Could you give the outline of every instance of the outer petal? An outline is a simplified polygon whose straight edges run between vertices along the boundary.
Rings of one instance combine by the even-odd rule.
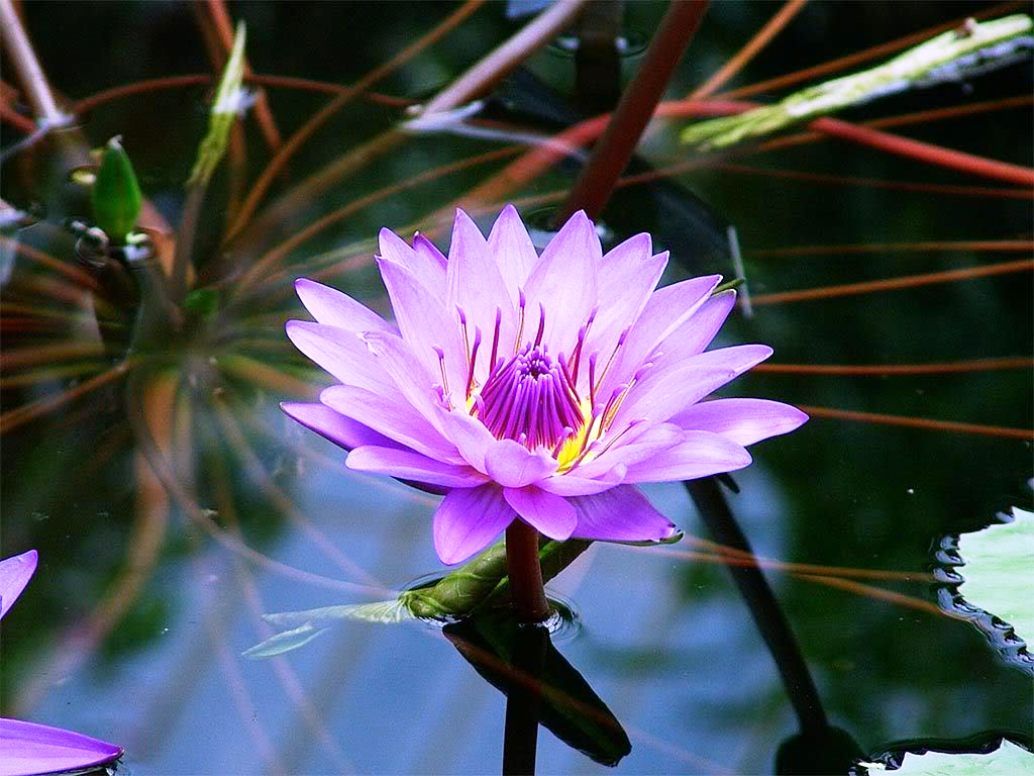
[[[740,469],[750,464],[751,456],[743,447],[718,434],[702,431],[686,431],[682,442],[638,463],[629,466],[625,479],[629,483],[687,480]]]
[[[622,485],[596,495],[570,499],[569,503],[574,507],[578,517],[578,522],[573,537],[609,541],[658,541],[670,538],[676,533],[676,526],[652,506],[649,502],[634,486]]]
[[[453,445],[440,434],[425,418],[400,397],[393,399],[363,389],[350,386],[333,386],[321,392],[320,401],[339,413],[382,434],[400,445],[449,463],[462,463],[462,459]]]
[[[445,285],[445,264],[433,253],[424,249],[418,250],[408,245],[404,240],[388,229],[384,228],[379,232],[379,250],[382,257],[404,267],[426,288],[440,299],[444,299]]]
[[[398,390],[390,378],[376,361],[359,334],[335,327],[303,321],[291,320],[286,323],[287,336],[300,351],[343,384],[357,386],[379,393],[398,394]]]
[[[461,563],[488,546],[512,521],[516,515],[504,498],[500,489],[491,483],[474,488],[458,488],[449,492],[434,515],[433,527],[434,545],[439,558],[446,564]]]
[[[470,488],[485,483],[487,477],[468,466],[443,463],[415,452],[395,447],[362,446],[352,450],[347,459],[346,464],[349,468],[359,471],[384,474],[405,480],[409,480],[452,488]]]
[[[500,214],[493,226],[487,241],[490,253],[495,260],[508,290],[514,307],[518,301],[518,290],[524,287],[538,259],[537,253],[514,205],[507,205]]]
[[[319,323],[337,327],[351,331],[393,330],[394,327],[370,309],[343,293],[327,286],[305,278],[300,278],[295,281],[296,292],[306,308]]]
[[[624,466],[623,472],[627,473],[627,467],[634,465],[680,443],[685,435],[681,428],[673,424],[663,423],[655,425],[648,423],[643,423],[629,429],[595,458],[573,468],[572,473],[582,477],[593,478],[608,477],[608,473],[618,466]]]
[[[0,561],[0,618],[2,618],[15,602],[22,592],[35,571],[38,563],[38,552],[33,549],[21,554]]]
[[[282,410],[290,417],[306,427],[346,450],[350,450],[365,445],[401,448],[397,443],[356,421],[344,416],[322,403],[293,403],[285,402],[280,405]]]
[[[741,345],[707,352],[681,361],[661,358],[659,363],[648,369],[642,380],[631,389],[615,419],[614,426],[618,428],[627,420],[643,419],[655,422],[664,422],[678,412],[703,398],[771,355],[773,349],[763,345]]]
[[[531,451],[513,440],[506,439],[498,441],[487,449],[485,457],[485,471],[497,483],[508,488],[520,488],[537,483],[544,478],[555,472],[557,464],[553,458],[544,452]]]
[[[808,420],[808,416],[797,408],[783,403],[762,399],[740,398],[712,400],[698,403],[676,414],[670,421],[687,430],[696,429],[719,434],[743,446],[747,446],[764,439],[793,431]]]
[[[119,758],[124,752],[120,747],[88,736],[57,728],[24,721],[0,718],[0,776],[17,776],[87,769],[107,764]]]
[[[666,338],[657,348],[657,352],[667,361],[676,362],[700,354],[708,347],[735,306],[736,294],[735,290],[727,290],[706,300],[695,313]]]
[[[570,537],[577,524],[577,516],[575,510],[564,498],[534,487],[524,488],[505,488],[503,492],[505,499],[521,518],[549,538],[564,541]]]
[[[597,279],[602,250],[595,228],[584,212],[580,211],[570,218],[545,248],[524,289],[527,301],[523,340],[527,342],[536,338],[542,308],[546,314],[543,340],[554,353],[569,353],[576,340],[579,328],[584,325],[597,303]]]
[[[443,426],[446,436],[457,449],[464,460],[481,472],[487,472],[485,461],[487,450],[494,445],[497,441],[490,431],[478,420],[461,411],[454,411],[446,414],[443,418]]]
[[[433,381],[424,363],[419,360],[405,341],[397,335],[383,332],[371,332],[363,336],[365,343],[377,362],[391,378],[398,391],[402,394],[412,407],[422,414],[436,428],[441,430],[441,411],[433,391]]]
[[[579,476],[571,473],[559,474],[544,479],[539,482],[537,487],[559,496],[567,497],[592,495],[608,490],[620,484],[627,468],[619,464],[609,469],[604,475],[593,478]]]

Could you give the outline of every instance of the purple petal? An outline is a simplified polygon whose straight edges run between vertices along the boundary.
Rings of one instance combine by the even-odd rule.
[[[461,463],[462,459],[453,445],[449,442],[418,412],[400,397],[394,399],[359,388],[348,386],[333,386],[321,392],[320,401],[337,412],[387,437],[400,445],[449,463]]]
[[[350,418],[345,417],[322,403],[295,403],[285,402],[280,405],[282,410],[290,417],[306,427],[346,450],[366,445],[371,445],[401,449],[397,443]]]
[[[763,345],[742,345],[707,352],[679,361],[665,359],[661,356],[658,363],[647,370],[642,380],[631,389],[615,418],[614,425],[619,428],[626,421],[641,419],[659,423],[666,421],[678,412],[697,402],[771,355],[773,349]]]
[[[660,344],[657,349],[665,360],[675,362],[700,354],[708,347],[735,306],[736,293],[733,289],[712,296],[701,305],[698,310]]]
[[[413,248],[416,253],[422,256],[423,261],[438,265],[444,274],[447,267],[447,260],[444,254],[423,234],[418,232],[414,234],[413,243]]]
[[[647,459],[681,442],[684,436],[682,429],[674,424],[664,423],[655,425],[648,423],[640,423],[617,437],[614,442],[596,457],[573,468],[572,472],[580,477],[595,478],[605,477],[619,465],[627,467],[621,471],[626,473],[628,467]]]
[[[384,474],[404,480],[408,480],[453,488],[472,488],[487,481],[486,477],[469,466],[444,463],[412,451],[404,449],[372,446],[363,446],[352,450],[347,459],[346,464],[352,470]]]
[[[538,255],[514,205],[507,205],[496,220],[487,241],[490,254],[495,259],[511,297],[512,305],[516,307],[520,289],[524,287],[530,274],[538,261]]]
[[[506,500],[522,519],[547,537],[561,541],[568,540],[577,525],[577,516],[575,510],[564,498],[533,487],[525,488],[505,488],[503,493]]]
[[[38,552],[33,549],[24,553],[0,561],[0,618],[2,618],[15,602],[22,592],[35,571],[38,563]]]
[[[540,308],[546,312],[543,341],[555,352],[570,352],[576,340],[579,328],[584,325],[597,302],[597,279],[602,250],[595,228],[584,212],[580,211],[571,217],[550,241],[532,272],[524,289],[527,301],[523,341],[534,341],[540,321]]]
[[[513,440],[505,439],[497,441],[485,451],[485,471],[497,483],[508,488],[520,488],[537,483],[554,472],[557,465],[555,460],[545,452],[529,450]]]
[[[461,563],[487,547],[514,519],[515,513],[505,500],[500,489],[491,483],[474,488],[458,488],[449,492],[436,511],[433,523],[434,546],[441,561],[448,565]]]
[[[750,464],[751,456],[742,446],[720,435],[704,431],[685,431],[682,442],[659,452],[656,455],[629,466],[624,481],[632,483],[647,482],[682,481],[740,469]]]
[[[402,338],[390,333],[378,332],[370,332],[364,336],[365,343],[377,362],[390,377],[394,384],[410,405],[435,427],[441,430],[440,416],[442,412],[433,391],[433,381],[425,366],[415,355],[410,347]]]
[[[70,731],[34,723],[10,719],[0,719],[0,776],[25,776],[83,769],[105,765],[122,756],[123,750],[118,746],[87,736]]]
[[[357,301],[337,290],[305,278],[298,278],[295,283],[296,292],[309,313],[320,323],[345,329],[350,331],[393,330],[392,326],[377,314]]]
[[[485,461],[486,453],[497,441],[481,421],[468,415],[462,411],[454,411],[447,414],[443,419],[443,426],[446,436],[457,449],[464,460],[479,471],[487,472]]]
[[[389,229],[383,228],[379,234],[379,246],[380,256],[405,268],[416,278],[418,282],[439,298],[444,298],[445,284],[445,263],[439,261],[437,256],[425,248],[417,251]]]
[[[303,321],[291,320],[286,323],[286,331],[289,338],[300,351],[343,384],[356,386],[380,393],[398,394],[398,390],[371,353],[359,334],[335,327]]]
[[[658,289],[650,297],[628,335],[600,389],[600,393],[607,395],[617,386],[627,382],[635,373],[643,362],[665,338],[677,329],[704,304],[721,279],[720,274],[690,279]]]
[[[612,488],[621,483],[625,470],[620,464],[611,468],[603,475],[590,478],[571,473],[559,474],[546,478],[537,483],[537,487],[559,496],[570,497],[596,494]]]
[[[663,514],[656,510],[634,486],[622,485],[596,495],[569,499],[577,514],[578,523],[572,535],[577,538],[611,541],[660,541],[672,537],[677,529]]]
[[[748,446],[764,439],[793,431],[808,420],[808,416],[793,406],[764,399],[732,398],[712,400],[698,403],[676,414],[670,421],[687,430],[697,429],[719,434],[743,446]]]
[[[463,344],[458,320],[453,312],[445,312],[443,296],[433,294],[410,272],[400,265],[381,258],[378,263],[382,278],[391,299],[393,311],[403,337],[413,350],[414,354],[436,375],[440,370],[439,357],[435,348],[440,348],[444,354],[444,362],[450,389],[456,392],[463,389],[467,376],[467,356]]]

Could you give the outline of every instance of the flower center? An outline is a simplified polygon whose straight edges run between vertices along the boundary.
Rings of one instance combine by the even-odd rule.
[[[529,343],[507,361],[500,360],[492,370],[474,408],[474,412],[497,439],[513,439],[530,448],[542,447],[557,448],[583,426],[583,415],[575,389],[563,363],[554,361],[543,347]]]

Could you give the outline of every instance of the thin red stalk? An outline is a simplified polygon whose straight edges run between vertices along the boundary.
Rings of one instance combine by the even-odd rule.
[[[885,117],[865,122],[861,125],[875,129],[883,129],[915,124],[926,124],[931,122],[977,114],[989,111],[1016,108],[1030,108],[1034,103],[1034,97],[1027,95],[1020,95],[1012,97],[964,104]]]
[[[1014,261],[878,280],[831,286],[771,293],[752,297],[752,305],[758,306],[829,298],[886,291],[891,291],[928,285],[1034,270],[1034,261],[1027,259]]]
[[[627,165],[677,65],[699,26],[708,7],[707,0],[688,0],[671,3],[661,21],[635,77],[625,90],[601,138],[593,150],[592,155],[572,189],[557,219],[563,221],[576,210],[584,209],[591,219],[597,217],[609,199],[618,178]]]
[[[969,360],[965,361],[917,364],[881,364],[859,365],[765,363],[753,367],[752,373],[791,374],[795,375],[884,376],[966,373],[1018,369],[1031,369],[1034,365],[1034,359],[1027,357],[1001,357]]]
[[[25,134],[31,134],[37,130],[37,126],[33,120],[17,112],[5,102],[0,102],[0,120],[6,122]]]
[[[761,93],[768,93],[827,74],[841,71],[858,64],[891,54],[924,41],[942,32],[959,27],[970,16],[958,18],[852,54],[767,80],[748,85],[722,93],[722,97],[731,99],[751,96]],[[972,18],[979,20],[1005,14],[1012,10],[1024,7],[1023,2],[1006,2],[973,14]]]
[[[687,99],[703,99],[713,94],[736,75],[801,11],[808,0],[787,0],[779,10],[747,43],[704,83],[687,95]]]
[[[928,430],[943,431],[1028,441],[1034,439],[1034,430],[984,425],[960,422],[856,411],[807,405],[797,405],[803,411],[814,417],[853,421],[866,423],[898,426]]]
[[[460,7],[433,29],[382,64],[370,71],[352,86],[349,91],[341,93],[315,114],[289,138],[271,160],[254,184],[235,221],[226,234],[227,242],[241,231],[254,213],[276,176],[298,149],[314,135],[319,128],[357,96],[383,78],[416,56],[426,48],[439,40],[458,26],[477,10],[484,0],[466,0]]]
[[[508,576],[510,581],[511,598],[518,618],[526,623],[537,623],[546,619],[550,610],[544,592],[542,575],[538,551],[538,531],[519,518],[515,518],[506,531],[506,549]]]
[[[207,0],[208,12],[223,50],[224,59],[232,50],[234,39],[234,30],[232,20],[222,0]],[[274,117],[270,108],[267,97],[264,92],[260,92],[256,98],[254,106],[254,113],[261,132],[267,144],[275,152],[283,142]],[[243,66],[246,77],[253,72],[249,63],[246,58]]]
[[[752,250],[748,252],[751,258],[795,257],[819,255],[901,252],[1014,252],[1030,253],[1034,250],[1034,241],[1026,240],[983,240],[981,241],[930,241],[911,243],[882,243],[838,245],[812,245]]]

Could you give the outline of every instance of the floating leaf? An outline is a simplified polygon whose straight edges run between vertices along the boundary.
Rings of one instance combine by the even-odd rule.
[[[245,658],[258,659],[275,657],[298,648],[310,642],[327,631],[328,627],[319,628],[308,622],[299,627],[279,633],[252,647],[242,653]]]
[[[952,753],[932,751],[920,754],[906,753],[899,768],[889,772],[899,776],[1013,776],[1034,772],[1034,754],[1004,738],[999,748],[987,753]],[[869,763],[863,762],[858,764],[864,773],[873,774],[888,772],[885,763]]]
[[[135,228],[142,204],[142,195],[135,172],[128,156],[121,145],[120,139],[117,135],[109,140],[102,155],[100,166],[93,183],[91,198],[94,221],[115,245],[125,244],[127,235]]]
[[[948,572],[954,585],[946,588],[941,598],[942,606],[973,622],[992,638],[1001,653],[1012,663],[1034,674],[1034,661],[1026,650],[1022,640],[1034,638],[1034,598],[1030,595],[1032,570],[1034,566],[1034,514],[1014,507],[1009,522],[995,523],[981,530],[961,535],[955,548],[942,549],[941,560],[950,565],[961,567],[961,577],[953,569]]]
[[[245,93],[242,87],[244,72],[244,52],[246,37],[246,29],[242,21],[237,28],[232,50],[225,67],[210,111],[208,131],[198,148],[198,155],[187,185],[199,184],[203,186],[207,184],[226,150],[230,131],[236,118],[245,104]]]
[[[980,23],[970,19],[958,29],[941,34],[874,68],[830,81],[796,92],[778,103],[753,109],[737,115],[697,122],[684,129],[681,136],[683,142],[702,150],[727,147],[743,141],[772,133],[798,123],[834,113],[842,109],[912,88],[927,86],[949,80],[957,80],[1017,61],[1034,43],[1031,34],[1034,23],[1029,15],[1019,14]]]

